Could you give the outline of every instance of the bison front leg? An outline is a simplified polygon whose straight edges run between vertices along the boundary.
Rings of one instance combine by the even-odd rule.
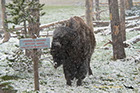
[[[71,75],[69,71],[66,67],[63,67],[65,77],[66,81],[66,84],[69,86],[71,86],[71,79],[72,81]]]
[[[88,65],[85,61],[84,63],[80,65],[80,66],[78,69],[77,68],[78,72],[76,75],[77,80],[78,78],[77,85],[78,86],[82,85],[82,81],[86,76],[88,72]]]

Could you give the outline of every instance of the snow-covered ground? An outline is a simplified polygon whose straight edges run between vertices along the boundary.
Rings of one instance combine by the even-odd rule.
[[[83,81],[83,85],[79,87],[76,87],[76,85],[74,81],[72,87],[66,86],[63,71],[61,66],[57,70],[53,68],[52,64],[50,63],[48,59],[45,59],[40,62],[39,72],[40,76],[40,93],[109,93],[107,92],[116,93],[140,93],[140,47],[140,43],[135,44],[132,46],[125,49],[127,57],[125,59],[113,61],[112,58],[112,49],[111,45],[107,45],[108,49],[107,51],[103,46],[106,42],[109,42],[106,40],[110,39],[110,35],[104,36],[100,34],[96,34],[97,45],[95,51],[95,52],[92,57],[91,63],[91,67],[93,72],[93,76],[87,76],[87,78]],[[25,72],[16,71],[11,67],[8,65],[9,63],[6,59],[6,57],[12,56],[9,54],[13,54],[12,50],[13,51],[18,49],[18,48],[14,46],[19,44],[19,40],[15,38],[11,38],[9,42],[0,45],[0,58],[1,62],[0,67],[0,77],[7,75],[10,76],[15,76],[19,77],[18,79],[6,80],[0,79],[1,84],[5,82],[11,82],[11,84],[10,85],[14,87],[14,89],[18,90],[18,93],[22,93],[23,91],[26,93],[32,93],[34,89],[33,71],[29,72],[25,71]],[[128,32],[127,34],[128,38],[135,37],[135,34],[136,35],[140,34],[139,31],[134,31],[132,32]],[[42,56],[41,60],[42,59],[49,55],[46,55],[48,54]],[[135,89],[130,89],[125,87],[125,86],[134,88]]]

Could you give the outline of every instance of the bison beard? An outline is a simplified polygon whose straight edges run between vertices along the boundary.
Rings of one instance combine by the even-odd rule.
[[[94,35],[90,28],[88,27],[80,17],[76,17],[76,16],[67,21],[67,22],[65,27],[60,27],[56,28],[56,29],[53,34],[53,39],[51,49],[51,54],[53,57],[54,62],[56,63],[54,67],[56,68],[63,64],[63,68],[65,76],[66,82],[67,80],[67,85],[70,85],[71,87],[71,80],[75,79],[74,78],[78,79],[77,83],[77,87],[78,86],[82,84],[82,80],[86,77],[87,73],[90,75],[92,75],[92,72],[90,66],[90,61],[92,54],[93,54],[96,43]]]

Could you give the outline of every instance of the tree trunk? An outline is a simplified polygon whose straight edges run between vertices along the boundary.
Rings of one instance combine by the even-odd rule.
[[[85,4],[86,8],[86,22],[88,26],[89,26],[92,31],[94,31],[93,28],[92,15],[93,17],[92,12],[92,0],[86,0],[86,4],[85,2],[86,6]]]
[[[5,23],[5,19],[7,19],[7,17],[5,11],[6,11],[5,4],[5,0],[1,0],[1,4],[2,12],[2,22],[4,34],[4,38],[3,43],[9,41],[10,37],[10,33],[7,31],[8,27],[8,25],[9,24]]]
[[[24,23],[23,21],[24,29],[24,34],[25,36],[23,37],[27,38],[27,29],[26,18],[24,16]],[[25,14],[25,10],[23,10],[24,12]]]
[[[37,9],[31,9],[32,13],[32,16],[34,16],[36,20],[37,21],[32,22],[34,21],[30,21],[29,24],[29,34],[31,37],[34,33],[38,38],[39,36],[39,31],[40,33],[39,25],[40,27],[39,18],[39,10]],[[39,2],[39,0],[35,0],[33,1]]]
[[[2,8],[1,6],[0,8],[0,34],[2,30],[1,31],[2,25],[2,14],[1,13],[2,13],[1,9],[2,11],[1,7]],[[1,2],[1,0],[0,1]],[[0,4],[1,5],[1,3]]]
[[[37,9],[31,9],[32,15],[34,18],[35,16],[36,21],[34,20],[30,20],[29,23],[28,30],[29,32],[28,33],[31,39],[34,35],[35,36],[39,37],[40,28],[38,27],[40,26],[39,19],[39,10]],[[26,51],[25,55],[29,57],[30,55],[31,57],[31,52],[33,51],[26,50]],[[33,1],[39,2],[39,0],[35,0]]]
[[[130,10],[133,6],[133,0],[129,0]]]
[[[126,9],[129,10],[133,7],[133,1],[131,0],[125,0],[126,2]]]
[[[99,4],[99,0],[95,0],[95,4],[96,12],[96,20],[100,20],[100,15],[99,10],[100,12]]]
[[[93,0],[91,0],[92,4],[92,20],[95,20],[94,15],[94,5]]]
[[[118,0],[108,0],[109,2],[109,9],[110,13],[111,27],[112,42],[113,46],[113,58],[116,59],[122,59],[126,57],[124,47],[123,48],[122,33],[120,31],[120,26],[119,15],[118,4]]]
[[[34,9],[31,9],[32,14],[31,15],[36,19],[34,20],[30,20],[29,23],[29,28],[28,26],[29,32],[29,36],[34,39],[38,37],[39,37],[40,28],[39,27],[40,23],[39,25],[39,9],[32,8]],[[30,53],[29,54],[27,54],[32,56],[32,59],[34,63],[34,84],[35,82],[34,86],[36,91],[39,91],[39,75],[38,68],[39,60],[39,56],[40,56],[38,52],[39,52],[38,49],[33,49],[33,52],[32,50],[33,54],[34,55],[31,55],[32,53],[28,52]],[[33,0],[38,3],[39,3],[39,0]]]
[[[126,37],[125,24],[125,0],[120,0],[120,29],[122,33],[122,40],[125,41],[126,41]]]

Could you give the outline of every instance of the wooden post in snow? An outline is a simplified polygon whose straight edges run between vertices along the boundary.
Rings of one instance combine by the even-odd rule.
[[[39,65],[38,67],[39,61],[37,49],[33,49],[33,55],[34,55],[32,59],[34,64],[33,63],[34,73],[34,83],[35,91],[39,91],[39,73],[38,69]]]
[[[35,35],[31,35],[33,36],[31,40],[31,38],[28,38],[20,39],[20,45],[19,43],[20,49],[33,49],[33,52],[31,56],[32,58],[32,60],[34,64],[33,63],[34,75],[34,83],[35,91],[39,91],[39,70],[38,69],[39,65],[38,67],[39,62],[39,58],[38,54],[39,54],[37,49],[51,48],[50,47],[50,38],[37,38],[37,40]]]
[[[36,21],[35,22],[31,20],[30,20],[29,24],[29,28],[28,28],[30,36],[34,39],[38,37],[39,37],[39,31],[40,33],[39,24],[39,9],[33,8],[31,8],[32,15],[31,13],[31,15],[36,17]],[[39,61],[39,57],[37,49],[33,49],[33,55],[32,59],[34,64],[33,69],[34,67],[34,81],[35,85],[34,83],[35,91],[39,91],[39,73],[38,69],[39,65],[38,67]],[[39,3],[39,0],[33,0],[37,3]],[[31,53],[29,52],[27,52],[27,55],[31,55]]]

